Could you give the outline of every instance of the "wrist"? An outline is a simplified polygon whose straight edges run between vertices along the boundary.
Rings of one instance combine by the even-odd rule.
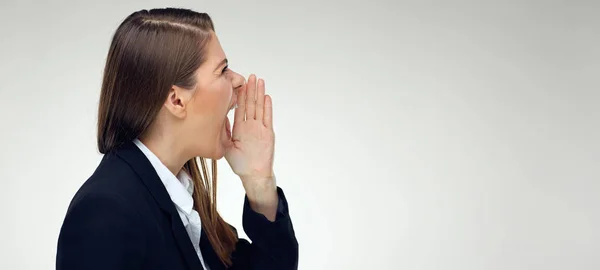
[[[250,204],[253,209],[258,212],[265,212],[263,211],[271,212],[267,210],[277,207],[278,197],[276,181],[274,176],[270,177],[241,177],[246,194]]]
[[[247,195],[251,199],[257,200],[261,200],[261,198],[266,198],[270,195],[277,195],[277,188],[275,179],[274,175],[270,177],[240,177]]]

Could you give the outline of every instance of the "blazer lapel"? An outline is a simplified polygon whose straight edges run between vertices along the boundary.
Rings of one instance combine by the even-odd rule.
[[[169,215],[171,222],[171,229],[180,251],[185,259],[189,269],[203,269],[199,259],[190,240],[189,236],[171,199],[161,180],[150,162],[144,154],[132,141],[125,144],[115,152],[116,154],[124,160],[134,170],[160,207],[165,213]]]

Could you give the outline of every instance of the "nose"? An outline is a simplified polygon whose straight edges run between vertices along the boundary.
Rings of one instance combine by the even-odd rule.
[[[235,72],[232,72],[232,85],[234,90],[238,90],[245,82],[245,78],[241,75]]]

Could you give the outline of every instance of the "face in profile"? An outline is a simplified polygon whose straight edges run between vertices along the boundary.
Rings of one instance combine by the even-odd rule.
[[[244,85],[245,81],[244,77],[229,69],[225,54],[216,35],[212,32],[212,36],[207,45],[204,56],[205,60],[197,70],[195,74],[197,84],[192,91],[175,87],[175,90],[170,93],[166,103],[175,101],[184,103],[185,110],[181,118],[182,130],[181,138],[186,141],[191,155],[214,159],[219,159],[224,156],[226,148],[231,145],[231,123],[227,117],[228,112],[233,108],[237,101],[237,90]]]

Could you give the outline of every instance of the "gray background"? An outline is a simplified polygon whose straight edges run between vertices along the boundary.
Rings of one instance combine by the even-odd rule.
[[[211,14],[232,68],[246,76],[253,72],[266,79],[267,91],[273,95],[276,136],[276,174],[289,199],[291,213],[300,245],[300,269],[600,269],[600,142],[600,78],[600,5],[598,1],[258,1],[2,1],[0,8],[0,165],[0,211],[0,269],[54,269],[57,236],[69,201],[82,182],[92,173],[101,157],[95,147],[95,121],[102,71],[112,32],[126,15],[141,8],[180,6]],[[220,160],[219,208],[226,220],[241,229],[243,189],[240,182]]]

